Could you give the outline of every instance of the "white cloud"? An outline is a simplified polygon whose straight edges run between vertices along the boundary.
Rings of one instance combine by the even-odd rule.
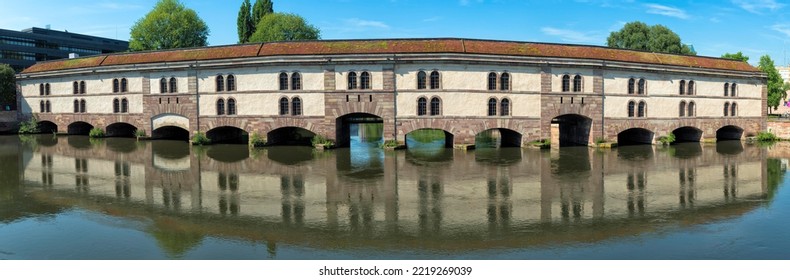
[[[774,0],[732,0],[732,3],[736,5],[749,12],[757,14],[762,14],[763,10],[775,11],[785,6],[785,4],[779,3]]]
[[[364,20],[356,18],[346,19],[346,23],[351,26],[359,28],[371,28],[388,29],[391,27],[390,26],[382,22],[378,21]]]
[[[540,29],[543,33],[547,35],[559,37],[561,41],[572,43],[599,44],[606,41],[604,37],[600,34],[596,32],[582,32],[573,30],[553,28],[554,27],[544,27]]]
[[[683,10],[677,8],[655,4],[644,4],[649,9],[645,12],[652,14],[656,14],[683,19],[688,19],[689,15]]]
[[[783,34],[788,37],[790,37],[790,24],[784,23],[780,24],[776,24],[772,26],[771,25],[771,29],[778,32]]]

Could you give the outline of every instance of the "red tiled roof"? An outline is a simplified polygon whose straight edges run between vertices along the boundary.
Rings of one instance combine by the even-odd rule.
[[[517,56],[566,58],[603,60],[701,68],[755,72],[760,70],[745,62],[707,57],[665,54],[591,46],[476,40],[452,39],[398,39],[392,40],[307,41],[301,42],[281,42],[258,44],[234,45],[214,47],[131,53],[123,53],[38,63],[26,69],[21,73],[30,73],[101,66],[201,60],[208,60],[264,56],[314,55],[365,54],[441,53],[461,53]]]

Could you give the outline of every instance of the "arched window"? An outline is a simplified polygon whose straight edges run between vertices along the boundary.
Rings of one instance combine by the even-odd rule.
[[[235,91],[236,89],[235,76],[233,75],[228,75],[226,80],[227,84],[227,91]]]
[[[80,104],[78,99],[75,99],[73,103],[73,112],[75,113],[79,113],[80,111],[79,106],[80,108]],[[42,104],[43,106],[43,101]]]
[[[736,97],[736,83],[732,83],[731,86],[731,93],[730,95],[734,97],[735,95]]]
[[[360,75],[360,89],[369,89],[371,88],[370,83],[370,74],[367,72],[362,72]]]
[[[500,115],[503,116],[509,116],[510,114],[510,103],[509,99],[505,98],[501,100],[500,105]]]
[[[282,97],[279,102],[279,114],[282,115],[288,115],[289,109],[289,103],[288,98],[284,97]]]
[[[301,115],[302,115],[302,106],[301,99],[298,97],[294,97],[292,100],[292,115],[296,116]]]
[[[167,93],[167,82],[166,78],[161,78],[160,81],[160,93]]]
[[[497,114],[497,100],[494,98],[490,98],[488,101],[488,116],[496,116]]]
[[[42,96],[44,95],[44,84],[42,84],[44,83],[40,84],[39,89],[39,95]]]
[[[564,92],[569,92],[570,90],[570,76],[568,75],[563,75],[562,78],[562,87],[561,91]]]
[[[427,77],[425,72],[423,71],[419,71],[417,75],[417,89],[426,89],[427,87]]]
[[[301,82],[301,77],[300,73],[296,72],[294,72],[291,76],[291,90],[300,90],[302,89]]]
[[[679,84],[679,95],[684,95],[685,93],[685,89],[686,85],[685,80],[681,80]]]
[[[679,105],[679,117],[683,117],[685,116],[686,108],[686,103],[685,101],[681,101]]]
[[[236,110],[236,102],[234,98],[228,98],[227,103],[227,115],[236,115],[237,111]]]
[[[725,117],[729,115],[730,108],[730,104],[729,102],[725,102],[723,110],[723,116],[725,116]],[[727,89],[729,88],[729,85],[728,85],[724,88]]]
[[[128,113],[128,100],[125,98],[124,97],[121,101],[121,113]]]
[[[177,82],[176,78],[172,77],[171,77],[169,81],[169,92],[171,93],[175,93],[178,91],[177,88]]]
[[[279,78],[279,90],[286,90],[289,88],[288,85],[288,76],[287,74],[283,72],[284,73],[280,73]]]
[[[573,92],[581,92],[582,90],[582,77],[579,75],[575,75],[573,85]]]
[[[630,78],[628,81],[628,85],[627,92],[629,94],[634,94],[635,92],[635,80],[634,78]]]
[[[121,92],[128,92],[128,83],[127,79],[123,78],[122,78],[120,82],[121,86]]]
[[[640,117],[645,117],[646,115],[646,104],[644,101],[640,101],[638,105],[637,116]]]
[[[634,117],[635,115],[635,103],[634,101],[630,101],[629,100],[627,109],[628,111],[628,117]]]
[[[45,103],[45,105],[46,109],[45,107],[47,113],[50,113],[51,111],[51,104],[49,100],[48,99]],[[84,99],[83,101],[83,109],[84,107]],[[84,110],[83,111],[84,113]]]
[[[85,99],[81,99],[80,102],[80,113],[85,113],[86,111],[86,103]]]
[[[224,115],[225,113],[225,104],[224,99],[221,99],[221,98],[216,101],[216,114],[219,115]]]
[[[45,103],[42,99],[42,101],[40,101],[40,112],[43,113],[45,112]]]
[[[80,92],[81,94],[85,94],[86,92],[86,85],[85,81],[81,81],[80,84]]]
[[[118,98],[114,98],[113,101],[113,113],[119,113],[120,111],[120,102]]]
[[[724,86],[724,96],[728,96],[729,94],[729,83],[725,83]]]
[[[79,83],[76,81],[74,81],[73,84],[73,94],[78,94],[79,92]]]
[[[432,97],[430,103],[430,115],[434,116],[442,114],[441,113],[441,102],[439,98],[437,97]]]
[[[216,91],[219,92],[224,91],[224,85],[225,87],[224,81],[224,77],[221,75],[217,75],[216,78],[215,85],[216,83]]]
[[[695,103],[692,101],[688,103],[688,109],[687,116],[691,117],[694,116],[695,116]]]
[[[417,111],[417,115],[422,116],[427,114],[427,101],[425,97],[420,97],[419,99],[418,97]]]
[[[694,86],[694,81],[689,81],[688,84],[688,88],[687,95],[694,95],[695,91]]]
[[[438,71],[432,71],[430,75],[430,88],[433,89],[439,89],[440,87],[440,75]]]
[[[488,90],[496,90],[497,86],[496,87],[497,79],[497,74],[493,72],[490,72],[488,75]]]
[[[347,79],[348,83],[348,90],[357,89],[357,74],[354,72],[349,72],[348,75]]]
[[[645,79],[639,79],[638,86],[638,94],[641,95],[645,95],[646,83]]]
[[[731,110],[730,115],[733,116],[737,116],[737,105],[736,103],[732,103],[730,108]]]
[[[113,93],[116,93],[120,91],[120,84],[118,79],[113,79]]]
[[[50,89],[50,85],[51,84],[47,83],[45,85],[45,95],[49,96],[51,93]]]
[[[509,74],[507,73],[502,73],[500,77],[500,90],[506,91],[511,89],[510,88],[509,85],[510,85],[509,80]]]

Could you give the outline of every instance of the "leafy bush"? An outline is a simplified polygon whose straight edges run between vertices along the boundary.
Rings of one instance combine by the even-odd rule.
[[[250,142],[249,144],[254,147],[261,147],[266,145],[268,140],[257,133],[253,133],[249,141]]]
[[[89,135],[90,138],[100,138],[105,136],[105,135],[104,131],[101,128],[95,127],[90,130]]]
[[[599,137],[598,136],[595,140],[596,145],[597,144],[601,144],[607,142],[605,138]]]
[[[326,148],[329,148],[334,147],[335,143],[330,139],[328,139],[321,135],[315,135],[312,139],[311,141],[313,146],[315,147],[318,145],[323,145],[325,149]]]
[[[138,130],[135,130],[134,135],[138,138],[142,137],[146,137],[146,133],[145,130],[140,129],[136,129]]]
[[[658,138],[659,143],[666,146],[666,145],[670,145],[671,143],[675,142],[676,139],[674,134],[672,133],[669,134],[665,136],[662,136]]]
[[[22,122],[21,121],[20,126],[18,132],[20,134],[32,134],[39,133],[38,124],[37,120],[34,115],[28,121]]]
[[[211,140],[205,134],[201,132],[198,132],[192,137],[191,142],[194,145],[207,145],[211,143]]]
[[[398,142],[395,140],[385,140],[381,145],[382,148],[394,148],[399,146]]]
[[[767,132],[759,132],[756,137],[756,140],[760,142],[771,142],[778,141],[779,139],[775,134],[765,131]]]

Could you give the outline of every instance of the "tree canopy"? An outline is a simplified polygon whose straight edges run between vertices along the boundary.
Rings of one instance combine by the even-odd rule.
[[[749,58],[748,56],[743,55],[743,53],[739,51],[739,52],[733,54],[729,53],[726,53],[721,56],[722,58],[726,58],[735,60],[739,60],[744,62],[748,62]]]
[[[253,5],[251,18],[254,25],[257,25],[260,21],[265,15],[273,13],[273,3],[269,0],[256,0],[255,4]]]
[[[254,24],[252,20],[251,9],[251,5],[249,0],[244,0],[240,8],[239,13],[237,17],[237,26],[239,39],[239,43],[246,43],[254,31]]]
[[[320,30],[313,26],[305,22],[303,18],[295,14],[283,13],[271,13],[264,16],[256,26],[256,30],[249,39],[249,42],[261,42],[284,41],[315,40],[320,38]]]
[[[769,55],[765,55],[760,58],[760,60],[758,68],[767,75],[767,105],[776,110],[780,103],[786,96],[786,92],[790,87],[786,84],[784,82],[778,71],[775,67],[774,62]]]
[[[611,32],[607,40],[607,45],[610,47],[655,52],[690,55],[697,55],[688,45],[682,43],[680,37],[670,29],[662,25],[654,25],[650,26],[642,22],[634,21],[625,24],[623,28],[619,31]]]
[[[131,30],[129,45],[130,49],[134,51],[147,50],[155,50],[190,47],[197,47],[206,46],[209,29],[204,21],[200,19],[195,11],[187,8],[179,0],[160,0],[155,6],[152,11],[135,23]]]
[[[15,72],[11,66],[7,64],[0,64],[0,105],[11,105],[13,108],[16,98]],[[4,110],[4,108],[0,108],[0,111]]]

